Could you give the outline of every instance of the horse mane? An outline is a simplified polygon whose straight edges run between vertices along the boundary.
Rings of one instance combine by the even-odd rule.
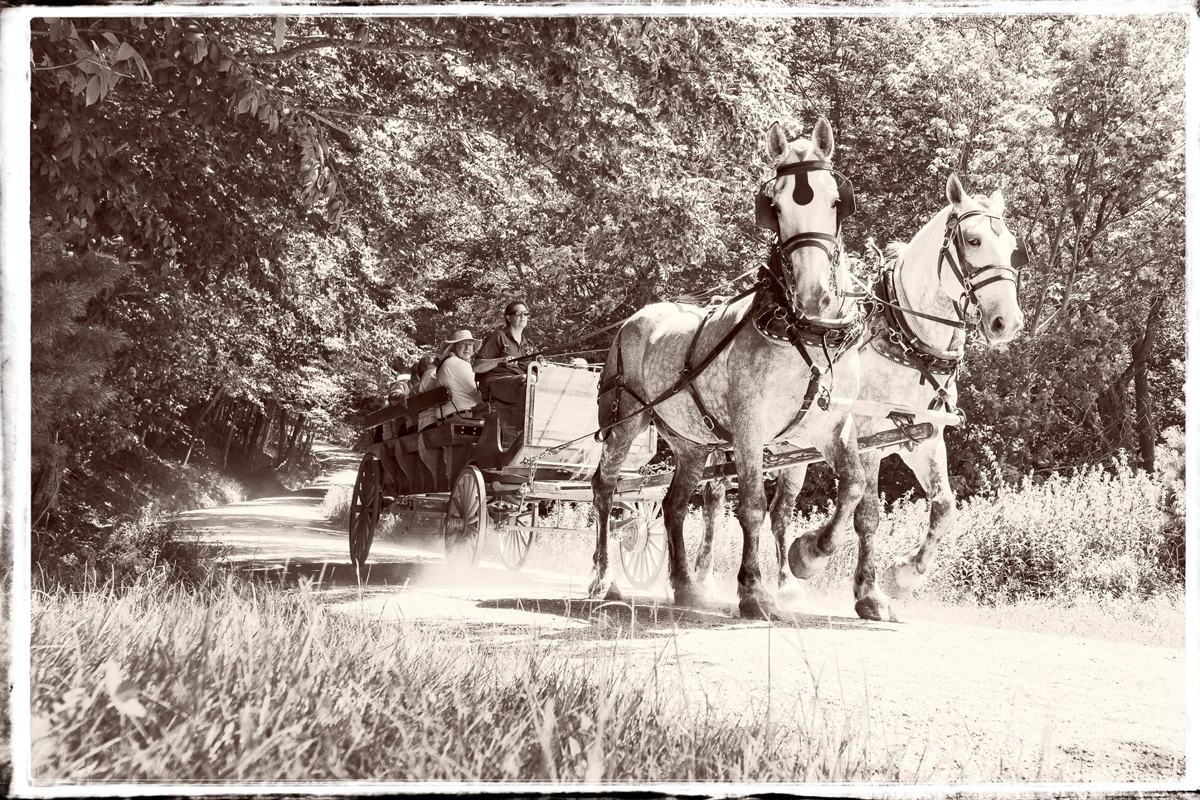
[[[907,243],[899,241],[891,241],[885,246],[884,251],[886,259],[892,261],[898,262],[902,260],[904,254],[907,248]]]

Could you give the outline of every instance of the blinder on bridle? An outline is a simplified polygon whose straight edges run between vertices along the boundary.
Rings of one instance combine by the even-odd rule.
[[[836,209],[836,223],[839,230],[844,220],[855,213],[856,205],[852,182],[842,174],[836,171],[828,161],[803,161],[778,167],[774,181],[789,174],[796,177],[792,198],[797,205],[806,205],[814,199],[814,193],[808,179],[808,173],[821,170],[830,172],[835,178],[838,188],[838,197]],[[779,233],[778,215],[769,193],[769,186],[774,182],[770,180],[762,185],[756,197],[756,222],[758,226]],[[800,238],[814,237],[833,239],[825,234],[803,233],[792,237],[780,245],[785,253],[805,244],[812,246],[822,246],[815,242],[797,241],[794,246],[789,247],[789,243]]]

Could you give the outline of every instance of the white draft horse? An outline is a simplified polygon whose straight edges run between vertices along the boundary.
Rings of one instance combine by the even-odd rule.
[[[862,378],[858,399],[918,409],[957,409],[956,370],[963,356],[967,329],[977,323],[988,347],[1001,347],[1013,339],[1025,325],[1016,290],[1019,269],[1028,261],[1024,246],[1003,223],[1004,201],[999,189],[988,198],[968,196],[953,173],[945,186],[949,205],[932,218],[906,246],[894,242],[889,248],[895,263],[882,271],[875,285],[874,307],[859,347]],[[930,500],[929,530],[918,546],[889,565],[880,582],[889,596],[899,599],[921,584],[934,566],[938,544],[956,502],[948,480],[943,426],[935,424],[935,436],[898,453],[913,472]],[[878,480],[881,451],[871,449],[860,454],[866,481],[864,497],[856,509],[854,522],[860,545],[854,581],[856,599],[864,587],[876,586],[873,545],[880,514]],[[822,570],[834,550],[831,544],[805,533],[789,545],[786,562],[780,558],[780,585],[791,575],[806,580]],[[805,465],[781,471],[771,509],[772,527],[778,551],[782,555],[796,497],[807,473]],[[724,498],[723,486],[713,483],[705,495],[705,535],[697,561],[697,572],[707,575],[714,517]],[[891,418],[854,415],[858,437],[896,428]],[[873,609],[855,606],[860,616],[874,619]]]
[[[762,585],[757,539],[767,509],[762,476],[764,443],[800,439],[819,449],[840,478],[836,510],[816,539],[831,542],[836,532],[847,527],[862,495],[864,480],[848,411],[825,409],[827,397],[855,397],[859,382],[858,352],[852,347],[862,327],[859,312],[843,316],[830,282],[845,286],[849,276],[841,256],[840,221],[853,210],[852,187],[832,169],[833,130],[823,117],[815,125],[811,140],[789,141],[777,123],[767,133],[767,151],[776,168],[775,180],[764,183],[758,201],[759,223],[777,232],[768,269],[753,295],[708,308],[661,302],[641,309],[621,329],[609,351],[600,386],[600,424],[608,429],[593,484],[597,529],[591,597],[619,597],[609,566],[608,533],[618,472],[634,437],[653,420],[675,456],[675,471],[663,503],[670,585],[676,605],[701,605],[707,601],[689,566],[683,542],[683,523],[689,499],[700,479],[709,453],[733,447],[741,496],[738,514],[743,533],[742,563],[738,575],[739,610],[743,617],[764,618],[779,616],[773,597]],[[886,604],[886,596],[876,588],[874,599]]]

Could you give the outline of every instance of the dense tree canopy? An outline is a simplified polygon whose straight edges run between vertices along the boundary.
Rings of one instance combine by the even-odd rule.
[[[153,447],[181,433],[213,396],[228,395],[338,420],[377,401],[379,379],[392,356],[414,357],[454,328],[489,329],[507,297],[522,296],[535,312],[532,333],[542,342],[560,341],[624,317],[645,303],[724,282],[763,261],[766,244],[753,225],[751,194],[763,175],[762,132],[777,118],[796,136],[809,131],[818,112],[834,122],[838,167],[856,183],[860,212],[845,229],[848,248],[868,259],[866,240],[906,239],[942,205],[946,173],[956,171],[974,192],[1004,189],[1011,226],[1027,236],[1035,259],[1020,289],[1028,330],[1006,353],[973,352],[960,384],[970,426],[951,435],[952,471],[973,485],[988,454],[1017,474],[1096,461],[1124,447],[1151,466],[1157,430],[1181,423],[1184,300],[1183,79],[1186,27],[1183,16],[750,19],[623,17],[260,17],[177,19],[148,17],[32,21],[32,195],[35,298],[61,294],[68,301],[34,320],[34,390],[59,400],[35,406],[35,468],[56,470],[108,448]]]

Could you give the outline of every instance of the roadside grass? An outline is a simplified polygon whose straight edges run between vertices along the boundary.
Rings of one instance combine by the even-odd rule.
[[[138,583],[163,586],[174,584],[197,586],[211,581],[222,548],[200,545],[206,534],[179,524],[175,514],[152,502],[142,507],[134,514],[105,525],[77,526],[70,532],[46,531],[35,537],[33,552],[33,586],[42,590],[62,589],[80,591],[122,590]]]
[[[345,528],[348,523],[350,502],[352,498],[353,487],[345,484],[333,485],[325,494],[321,506],[321,512],[330,522],[334,527]]]
[[[816,698],[808,710],[779,721],[722,716],[710,708],[680,708],[671,670],[654,670],[651,681],[626,681],[616,640],[567,652],[539,643],[533,630],[528,645],[481,646],[457,630],[329,612],[306,585],[298,592],[229,581],[199,590],[143,586],[121,593],[36,593],[32,616],[32,750],[35,781],[139,782],[377,780],[609,782],[702,781],[912,781],[895,760],[870,755],[873,747],[863,728],[829,720]]]
[[[897,602],[896,609],[901,619],[965,625],[975,625],[1059,636],[1073,636],[1090,639],[1183,649],[1186,612],[1183,588],[1172,591],[1164,591],[1145,598],[1119,598],[1085,595],[1069,600],[1020,600],[998,605],[950,603],[935,598],[917,597]],[[836,597],[850,607],[853,590],[848,581]]]

